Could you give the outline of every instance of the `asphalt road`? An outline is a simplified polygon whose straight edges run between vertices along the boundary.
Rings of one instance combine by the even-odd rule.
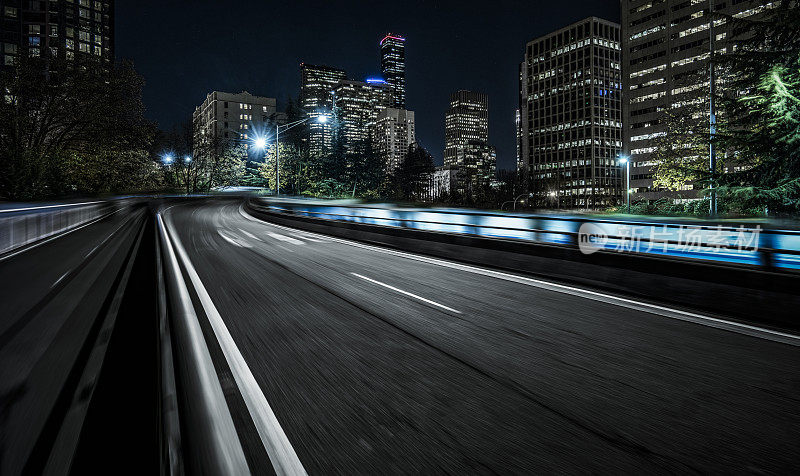
[[[94,388],[87,379],[98,371],[102,355],[95,351],[104,347],[110,328],[103,327],[110,303],[108,299],[119,282],[120,272],[129,258],[145,217],[144,209],[124,207],[111,215],[17,254],[0,258],[0,474],[40,473],[47,462],[54,445],[63,443],[68,448],[58,456],[71,455],[75,446],[86,401]]]
[[[605,302],[566,290],[555,291],[432,260],[424,260],[271,225],[247,216],[235,202],[199,202],[171,206],[162,213],[168,228],[177,237],[303,466],[310,474],[467,473],[796,473],[800,467],[800,347],[671,318],[613,302]],[[270,469],[264,446],[208,322],[203,328],[252,470],[259,473]],[[195,289],[195,306],[202,307]]]

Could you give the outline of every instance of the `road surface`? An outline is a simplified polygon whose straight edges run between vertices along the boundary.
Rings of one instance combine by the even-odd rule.
[[[196,308],[204,311],[201,323],[251,470],[264,473],[271,468],[259,421],[248,409],[248,399],[261,393],[299,461],[309,474],[470,473],[783,473],[797,471],[800,452],[800,346],[656,314],[637,304],[598,297],[568,288],[549,289],[537,282],[266,224],[246,214],[238,202],[206,202],[171,205],[162,212],[163,219],[197,276],[184,268]],[[207,317],[217,312],[246,368],[231,368],[230,342],[220,345],[219,329]],[[242,371],[255,378],[243,384]]]

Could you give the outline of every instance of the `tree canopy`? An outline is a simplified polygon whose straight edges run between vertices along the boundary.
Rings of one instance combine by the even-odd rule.
[[[130,63],[122,62],[110,67],[91,62],[74,65],[51,58],[28,57],[22,56],[16,65],[0,72],[0,90],[5,91],[0,106],[0,198],[23,200],[78,194],[109,193],[149,189],[160,180],[160,170],[150,158],[148,151],[156,132],[155,126],[144,119],[141,97],[143,81]]]

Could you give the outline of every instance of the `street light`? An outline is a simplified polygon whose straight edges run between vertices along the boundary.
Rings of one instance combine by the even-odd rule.
[[[192,160],[191,156],[187,155],[184,158],[185,170],[186,192],[188,196],[190,192],[190,186],[191,166]]]
[[[280,192],[280,180],[279,157],[279,136],[281,132],[285,132],[310,120],[311,116],[288,124],[276,124],[275,130],[276,132],[275,136],[276,166],[276,196],[279,196]],[[260,150],[266,150],[266,139],[262,137],[257,137],[254,142],[255,147]],[[327,116],[323,115],[316,116],[316,122],[321,123],[327,122]]]
[[[618,160],[621,165],[626,165],[626,197],[627,213],[630,214],[630,196],[631,192],[630,185],[630,156],[621,155]]]
[[[560,198],[557,191],[549,191],[548,194],[549,197],[554,198],[556,199],[557,203],[557,208],[560,209]]]
[[[506,201],[501,204],[501,210],[503,210],[506,204],[509,203],[513,203],[514,209],[515,211],[517,201],[522,197],[526,195],[530,196],[528,197],[532,197],[535,195],[532,193],[523,193],[516,197],[515,198],[514,200],[510,201]]]
[[[525,195],[527,195],[530,197],[534,196],[533,195],[532,193],[525,193],[521,194],[514,199],[513,208],[515,211],[516,209],[516,205],[518,200]]]

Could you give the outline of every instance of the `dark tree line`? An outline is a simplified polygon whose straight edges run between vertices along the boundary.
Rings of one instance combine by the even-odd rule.
[[[152,159],[149,151],[156,134],[156,127],[144,119],[141,95],[143,80],[127,61],[107,67],[92,61],[76,65],[51,58],[21,56],[17,64],[0,72],[0,89],[4,94],[0,101],[0,199],[27,200],[78,194],[118,193],[152,189],[159,186],[161,170]]]

